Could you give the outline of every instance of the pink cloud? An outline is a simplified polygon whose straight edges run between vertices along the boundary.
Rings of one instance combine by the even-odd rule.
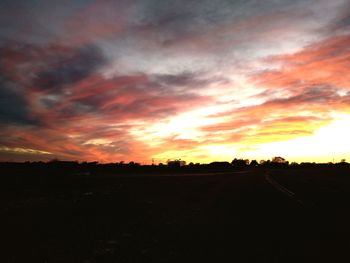
[[[276,88],[303,88],[312,85],[329,85],[341,88],[350,89],[350,77],[347,73],[350,68],[350,50],[349,52],[350,39],[350,35],[341,35],[341,36],[330,38],[317,44],[314,44],[307,47],[300,52],[294,54],[277,56],[269,58],[267,61],[274,63],[282,63],[282,68],[278,70],[259,73],[254,79],[257,86]]]

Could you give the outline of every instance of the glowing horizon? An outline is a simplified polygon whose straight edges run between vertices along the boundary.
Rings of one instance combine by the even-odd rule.
[[[264,160],[280,155],[290,161],[330,162],[350,159],[350,146],[348,138],[350,130],[350,5],[348,0],[248,1],[167,1],[155,2],[151,0],[119,1],[5,1],[0,2],[1,17],[0,42],[0,161],[49,160],[53,159],[108,162],[134,161],[146,164],[180,158],[188,162],[230,161],[235,158]]]

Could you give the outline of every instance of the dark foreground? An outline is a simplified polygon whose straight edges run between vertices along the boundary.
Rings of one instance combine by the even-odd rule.
[[[130,177],[96,176],[39,177],[25,176],[3,176],[3,182],[0,187],[1,248],[0,262],[138,262],[199,262],[203,261],[224,262],[350,262],[350,174],[348,169],[320,170],[305,169],[271,170],[256,169],[250,171],[234,172],[222,175],[168,176],[134,176]]]

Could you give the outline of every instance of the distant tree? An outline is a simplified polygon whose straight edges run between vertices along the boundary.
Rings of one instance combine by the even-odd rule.
[[[266,167],[270,167],[271,165],[271,161],[269,160],[261,160],[260,162],[260,166]]]
[[[135,161],[131,161],[127,164],[130,166],[140,166],[140,163],[134,162]]]
[[[240,159],[234,158],[236,159],[232,160],[231,165],[237,167],[244,167],[248,165],[249,164],[249,160]]]
[[[288,162],[283,158],[278,156],[279,157],[274,157],[271,162],[274,163],[283,163],[284,164]]]
[[[168,166],[173,167],[181,167],[186,165],[186,162],[180,159],[176,159],[174,160],[168,160],[167,162]]]
[[[257,161],[256,160],[252,160],[249,165],[252,167],[257,167],[259,165]]]
[[[268,167],[273,167],[277,168],[288,167],[289,163],[289,162],[284,159],[284,158],[277,156],[279,157],[276,157],[272,158],[271,162],[268,165]]]
[[[213,162],[209,163],[208,167],[216,169],[229,169],[231,168],[231,164],[230,163],[225,161],[221,162],[215,161],[217,162]]]

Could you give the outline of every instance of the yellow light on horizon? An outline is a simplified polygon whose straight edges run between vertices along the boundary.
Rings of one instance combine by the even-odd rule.
[[[336,120],[329,125],[321,128],[312,135],[297,138],[285,141],[267,143],[258,145],[256,145],[254,150],[244,151],[242,153],[249,157],[260,158],[270,158],[274,156],[282,156],[292,161],[306,161],[327,162],[333,160],[333,158],[342,159],[350,156],[350,142],[349,138],[350,130],[350,115],[345,115],[336,115]]]

